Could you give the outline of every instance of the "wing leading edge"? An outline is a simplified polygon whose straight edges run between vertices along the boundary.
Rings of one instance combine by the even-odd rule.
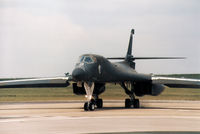
[[[154,76],[152,76],[152,83],[157,84],[161,84],[165,85],[169,87],[180,88],[200,88],[200,81],[199,79],[195,79],[181,78],[164,77]]]
[[[13,88],[28,87],[26,88],[31,87],[65,87],[69,86],[69,77],[56,77],[52,78],[38,78],[28,79],[12,80],[4,81],[0,81],[0,88]]]

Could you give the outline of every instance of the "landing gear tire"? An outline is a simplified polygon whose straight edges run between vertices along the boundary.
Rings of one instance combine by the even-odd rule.
[[[90,102],[89,105],[89,109],[90,111],[94,111],[95,109],[95,104],[92,102]]]
[[[131,106],[131,100],[129,99],[125,99],[125,108],[130,108]]]
[[[84,105],[84,110],[87,111],[89,110],[88,103],[89,102],[85,102]]]
[[[86,111],[90,111],[88,110],[93,111],[95,110],[95,105],[94,101],[89,101],[91,102],[85,102],[84,105],[84,110]]]
[[[134,92],[135,90],[134,83],[127,83],[131,85],[131,87],[129,90],[128,87],[125,82],[123,83],[120,84],[123,89],[124,89],[126,94],[129,95],[130,99],[126,99],[125,102],[125,108],[130,108],[132,106],[135,108],[139,108],[140,106],[139,99],[135,99]]]
[[[133,103],[134,108],[140,108],[140,104],[139,99],[135,99]]]
[[[103,106],[103,100],[101,99],[97,99],[96,106],[97,104],[97,108],[102,108]]]

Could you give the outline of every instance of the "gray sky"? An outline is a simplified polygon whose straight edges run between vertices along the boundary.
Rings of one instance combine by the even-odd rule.
[[[79,55],[86,53],[93,53],[102,55],[108,57],[125,56],[127,50],[130,31],[131,27],[135,29],[133,50],[134,56],[183,56],[188,58],[185,60],[167,60],[137,61],[136,69],[140,72],[147,73],[165,74],[170,73],[200,73],[200,0],[166,0],[168,1],[157,0],[69,0],[0,0],[0,77],[37,77],[61,76],[66,72],[71,72]]]

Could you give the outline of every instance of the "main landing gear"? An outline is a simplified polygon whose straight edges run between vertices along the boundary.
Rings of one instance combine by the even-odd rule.
[[[87,102],[85,102],[84,106],[84,110],[87,111],[94,111],[96,107],[98,108],[102,108],[103,106],[103,100],[98,98],[98,95],[94,95],[94,99],[92,98],[93,96],[94,87],[94,83],[92,82],[84,82],[84,87],[86,91],[86,95],[85,97],[87,98]]]
[[[133,88],[132,87],[130,91],[128,88],[128,86],[127,86],[123,83],[120,84],[123,89],[124,89],[126,94],[129,95],[130,98],[125,99],[125,108],[131,108],[133,106],[135,108],[139,108],[140,106],[140,104],[139,99],[135,99],[134,92]]]

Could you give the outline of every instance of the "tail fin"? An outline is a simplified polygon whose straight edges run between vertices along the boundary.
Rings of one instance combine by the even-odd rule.
[[[134,29],[132,29],[131,32],[129,42],[128,50],[126,56],[127,57],[111,57],[106,59],[117,60],[124,60],[130,63],[133,63],[134,60],[142,60],[157,59],[185,59],[185,57],[134,57],[132,54],[132,45],[133,39]]]
[[[127,61],[131,61],[133,57],[132,52],[132,45],[133,39],[134,29],[132,29],[131,32],[130,36],[128,49],[125,59]]]

